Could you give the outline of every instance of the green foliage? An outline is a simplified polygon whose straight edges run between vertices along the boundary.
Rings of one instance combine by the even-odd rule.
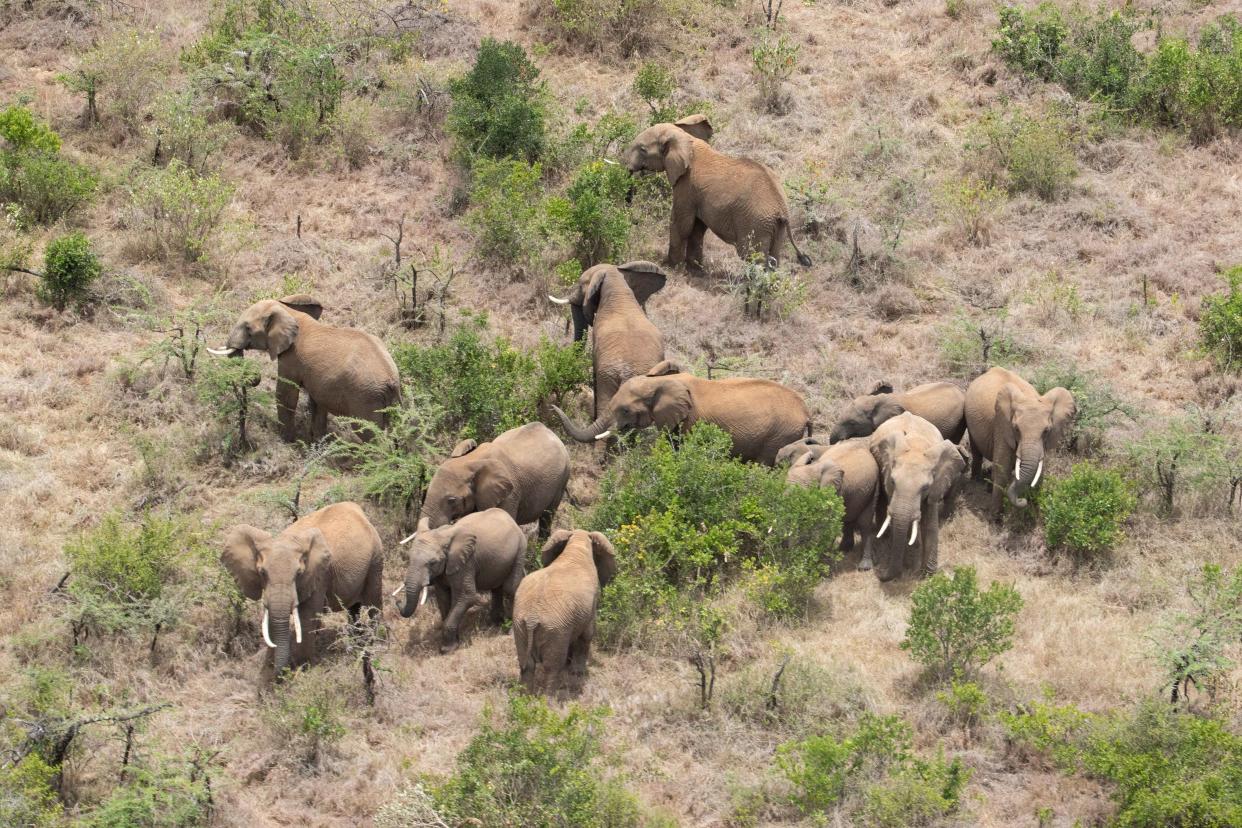
[[[587,49],[599,51],[610,50],[625,58],[656,39],[663,24],[677,15],[678,7],[676,0],[551,0],[549,10],[551,27],[563,39]]]
[[[618,261],[629,237],[631,220],[626,198],[631,186],[631,176],[623,166],[593,160],[578,170],[564,196],[549,198],[546,208],[552,227],[569,238],[573,254],[584,270],[605,261]]]
[[[641,825],[644,821],[635,798],[616,781],[605,778],[600,769],[600,737],[606,710],[571,706],[561,715],[540,698],[512,694],[504,718],[496,724],[487,710],[479,732],[459,755],[455,772],[430,790],[437,811],[448,824],[462,824],[470,820],[499,828],[566,828],[618,828]]]
[[[475,246],[480,256],[493,262],[507,264],[520,270],[532,266],[541,246],[543,234],[544,196],[540,181],[541,167],[518,160],[494,160],[478,158],[472,171],[471,208],[466,217],[466,223],[475,232]]]
[[[618,551],[619,574],[604,595],[600,610],[600,636],[609,641],[633,640],[649,620],[670,627],[698,623],[702,600],[741,578],[755,601],[774,618],[804,616],[812,591],[836,555],[836,542],[844,509],[835,490],[786,486],[782,472],[732,458],[732,439],[717,426],[702,422],[683,437],[675,451],[667,435],[659,435],[649,449],[638,448],[626,453],[604,479],[598,503],[585,525],[608,534]]]
[[[942,326],[939,335],[939,344],[941,360],[949,372],[961,378],[974,378],[992,366],[1013,367],[1028,357],[1030,352],[1010,333],[1008,325],[1008,308],[1003,308],[975,319],[964,314],[960,314]]]
[[[1066,435],[1067,446],[1073,451],[1085,454],[1100,450],[1103,446],[1105,430],[1120,417],[1133,418],[1135,413],[1131,406],[1124,402],[1102,378],[1073,364],[1060,365],[1046,362],[1036,369],[1031,379],[1032,384],[1041,395],[1055,387],[1062,387],[1073,393],[1077,414]]]
[[[1226,294],[1214,294],[1203,297],[1200,314],[1200,336],[1206,348],[1211,351],[1223,369],[1231,371],[1242,371],[1242,266],[1235,266],[1225,272],[1224,277],[1229,286]]]
[[[984,180],[991,185],[1004,187],[1012,193],[1028,192],[1044,200],[1053,200],[1064,194],[1078,173],[1073,136],[1067,119],[1053,106],[1040,113],[1030,114],[1020,111],[992,111],[987,113],[975,129],[966,147]]]
[[[38,298],[62,311],[71,302],[82,306],[88,301],[91,286],[102,272],[102,265],[91,248],[90,242],[82,232],[76,232],[50,240],[45,249],[43,270],[37,290]]]
[[[59,155],[60,139],[49,127],[36,119],[27,107],[11,106],[0,112],[0,194],[0,203],[13,204],[17,211],[9,214],[23,224],[49,225],[61,219],[88,201],[96,189],[96,177],[86,168]]]
[[[150,101],[165,84],[176,62],[155,32],[134,30],[121,30],[103,37],[89,50],[80,56],[77,68],[58,77],[66,87],[85,96],[84,122],[89,126],[100,120],[100,109],[123,130],[134,133],[139,130]]]
[[[261,719],[286,753],[298,758],[306,766],[315,766],[327,751],[347,733],[345,700],[342,696],[341,677],[324,668],[296,671],[287,676],[280,693],[273,694],[261,709]]]
[[[782,113],[788,109],[789,103],[783,88],[796,68],[801,47],[783,34],[778,35],[766,28],[759,30],[751,52],[752,70],[758,84],[760,102],[769,112]]]
[[[936,693],[937,700],[944,705],[952,721],[965,729],[968,733],[982,721],[990,705],[990,700],[985,691],[975,682],[951,680],[948,689]]]
[[[0,824],[17,828],[53,828],[61,823],[62,806],[54,786],[58,775],[58,769],[50,765],[38,754],[30,753],[15,764],[0,765]]]
[[[975,674],[993,658],[1011,648],[1015,617],[1023,605],[1022,598],[1013,587],[995,582],[985,591],[979,591],[974,567],[965,566],[955,568],[951,577],[940,571],[915,589],[911,597],[911,619],[900,648],[910,652],[913,658],[943,678],[967,677]]]
[[[167,167],[149,170],[140,176],[130,192],[137,223],[148,236],[153,254],[163,261],[179,260],[190,264],[204,261],[209,257],[213,242],[225,227],[225,214],[236,188],[215,174],[200,175],[180,160],[172,160]]]
[[[249,424],[255,416],[263,416],[262,412],[273,404],[273,395],[257,388],[261,378],[261,368],[256,360],[239,358],[213,359],[200,364],[195,376],[194,389],[196,397],[206,406],[216,423],[219,445],[226,462],[254,448],[249,433]]]
[[[1092,721],[1091,717],[1071,704],[1055,705],[1049,692],[1045,701],[1034,701],[1021,707],[1017,712],[1001,711],[999,718],[1005,728],[1009,740],[1051,757],[1057,767],[1070,773],[1079,767],[1079,745]]]
[[[1057,66],[1057,77],[1069,91],[1079,97],[1096,99],[1122,106],[1126,104],[1133,85],[1143,73],[1143,59],[1132,43],[1133,35],[1144,26],[1130,9],[1114,10],[1099,8],[1093,13],[1080,13],[1074,15],[1069,24],[1070,34]]]
[[[805,304],[809,289],[807,281],[784,264],[778,267],[769,267],[761,255],[757,255],[741,264],[741,269],[729,282],[729,291],[741,300],[746,314],[758,319],[773,317],[783,321],[788,319]]]
[[[1131,477],[1136,483],[1140,492],[1155,495],[1161,511],[1170,515],[1176,504],[1189,498],[1205,501],[1228,488],[1229,453],[1235,451],[1224,436],[1211,430],[1201,417],[1188,414],[1168,421],[1159,426],[1146,429],[1141,438],[1124,449]]]
[[[59,136],[47,125],[36,119],[31,111],[25,106],[13,105],[0,112],[0,137],[8,144],[4,149],[11,152],[31,151],[53,155],[59,152],[61,144]]]
[[[1214,700],[1223,686],[1222,681],[1236,665],[1230,653],[1235,653],[1242,640],[1242,567],[1235,568],[1232,573],[1214,564],[1205,564],[1200,572],[1189,580],[1185,587],[1193,605],[1190,610],[1172,613],[1160,623],[1153,638],[1155,645],[1154,655],[1164,673],[1165,683],[1174,701],[1187,698],[1191,684]]]
[[[1123,538],[1122,526],[1136,507],[1136,499],[1126,481],[1117,471],[1100,467],[1090,462],[1081,462],[1073,467],[1068,477],[1047,480],[1039,499],[1040,510],[1044,520],[1045,536],[1049,549],[1066,551],[1079,563],[1092,561],[1110,553]]]
[[[476,61],[470,72],[450,83],[452,102],[446,127],[455,140],[458,157],[468,166],[480,157],[498,159],[507,158],[529,162],[536,162],[543,153],[545,141],[546,91],[538,70],[519,44],[485,38],[480,45]]]
[[[1054,3],[1045,0],[1029,11],[1016,6],[1005,6],[1000,9],[998,35],[991,46],[1005,61],[1044,80],[1053,80],[1064,43],[1070,34],[1059,8]]]
[[[748,665],[729,680],[721,697],[721,706],[731,719],[755,724],[769,734],[793,737],[820,730],[842,720],[853,720],[866,713],[868,689],[853,672],[833,665],[831,669],[808,659],[787,654],[783,659],[762,661]]]
[[[988,241],[993,217],[1005,201],[1005,193],[996,186],[973,176],[966,176],[947,183],[944,188],[942,198],[943,205],[970,244],[981,245]]]
[[[156,770],[139,769],[128,773],[125,783],[113,790],[97,809],[79,824],[84,828],[197,828],[209,825],[211,816],[210,791],[204,778],[194,775],[187,775],[168,768]]]
[[[632,90],[651,110],[651,124],[676,120],[676,112],[672,105],[672,98],[676,88],[676,83],[671,71],[656,61],[647,61],[640,66],[632,85]]]
[[[964,788],[973,773],[956,758],[946,762],[942,755],[928,758],[913,758],[890,774],[888,778],[865,789],[860,816],[861,824],[880,828],[911,828],[938,824],[957,809]]]
[[[177,91],[158,99],[153,107],[151,122],[147,126],[148,138],[156,149],[152,154],[156,163],[165,164],[176,161],[200,176],[207,174],[216,167],[222,150],[238,130],[230,121],[209,121],[203,107],[193,95]]]

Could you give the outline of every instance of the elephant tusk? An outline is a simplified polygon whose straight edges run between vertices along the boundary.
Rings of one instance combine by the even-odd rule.
[[[216,348],[207,347],[205,351],[215,356],[230,356],[237,350],[228,347],[216,349]]]
[[[919,521],[915,520],[912,525],[911,533],[910,538],[908,542],[908,546],[912,546],[916,542],[918,534],[918,529]]]
[[[887,515],[885,520],[876,535],[877,538],[882,537],[887,530],[890,524],[891,520],[891,515]]]
[[[606,439],[611,436],[611,430],[606,430],[600,434],[595,437],[595,440],[602,440]]]
[[[298,644],[302,643],[302,629],[299,614],[297,608],[295,607],[291,614],[291,621],[294,628],[295,635],[295,639]]]
[[[416,531],[405,538],[401,540],[399,545],[403,545],[408,543],[416,537],[418,533],[418,529]]]
[[[569,300],[565,299],[561,299],[550,294],[548,294],[548,299],[555,304],[560,305],[565,305],[569,304]]]
[[[429,590],[429,586],[424,586],[422,590],[420,595],[419,606],[422,606],[426,601],[428,597]]]
[[[1043,461],[1041,460],[1038,465],[1036,472],[1030,485],[1033,489],[1038,483],[1042,473]]]
[[[261,627],[263,638],[266,645],[270,648],[274,648],[277,646],[271,641],[269,630],[269,612],[265,608]]]
[[[1015,480],[1020,480],[1020,458],[1015,460],[1014,477]]]
[[[391,593],[391,597],[396,597],[402,593],[405,589],[404,585],[400,585],[398,588]]]
[[[619,163],[614,160],[606,158],[602,159],[604,164],[615,165]]]

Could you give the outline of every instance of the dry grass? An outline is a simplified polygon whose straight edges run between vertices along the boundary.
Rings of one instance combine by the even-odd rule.
[[[875,2],[786,4],[784,29],[801,47],[800,68],[789,83],[795,106],[782,117],[755,111],[750,97],[749,6],[730,12],[701,4],[717,20],[677,37],[700,46],[673,58],[682,96],[714,101],[718,147],[768,162],[786,177],[812,177],[826,188],[822,233],[804,243],[815,263],[808,305],[786,324],[749,321],[716,280],[678,276],[648,306],[674,357],[690,364],[740,356],[749,374],[773,377],[805,393],[822,428],[842,403],[883,377],[899,387],[939,378],[941,326],[982,292],[1009,298],[1009,330],[1041,361],[1071,363],[1106,378],[1117,393],[1158,419],[1200,399],[1212,379],[1192,367],[1197,300],[1217,287],[1214,266],[1235,263],[1242,248],[1242,183],[1234,173],[1242,145],[1234,136],[1200,147],[1142,131],[1118,130],[1082,151],[1082,172],[1065,200],[1051,204],[1016,197],[998,210],[982,245],[961,238],[936,196],[959,173],[966,131],[982,112],[1006,98],[1032,102],[1048,94],[995,65],[987,50],[996,15],[985,3],[965,3],[959,20],[947,18],[942,0]],[[0,654],[0,671],[69,658],[63,631],[48,620],[64,542],[112,510],[132,508],[152,488],[217,531],[240,520],[277,529],[285,518],[258,493],[291,485],[302,462],[263,425],[256,454],[231,468],[176,456],[154,470],[143,462],[135,437],[192,448],[204,434],[175,375],[146,376],[139,388],[122,388],[116,369],[161,335],[116,314],[61,319],[40,307],[29,290],[10,285],[0,305],[0,496],[8,519],[0,523],[0,626],[14,633]],[[410,626],[388,608],[384,620],[392,636],[376,708],[364,708],[357,672],[344,656],[325,666],[345,693],[347,733],[309,770],[275,749],[256,707],[257,655],[242,657],[221,647],[219,632],[185,629],[168,638],[149,663],[120,642],[92,642],[92,656],[74,667],[86,701],[171,701],[141,737],[151,754],[197,746],[218,754],[216,801],[220,825],[348,825],[375,811],[406,779],[449,769],[487,704],[498,706],[516,674],[510,638],[484,630],[451,656],[436,656],[430,620]],[[193,277],[129,258],[120,192],[109,192],[80,220],[106,260],[154,286],[160,310],[183,308],[214,295],[230,314],[295,274],[321,298],[333,323],[359,325],[393,342],[407,337],[378,273],[391,248],[380,235],[406,214],[413,247],[445,246],[466,271],[451,304],[489,311],[494,327],[521,345],[563,336],[564,320],[541,299],[542,288],[474,265],[468,233],[448,208],[459,179],[437,126],[391,110],[376,120],[377,135],[346,136],[360,167],[328,157],[293,164],[273,144],[242,136],[230,143],[221,173],[238,185],[236,203],[253,223],[247,247],[206,276]],[[943,563],[976,565],[983,580],[1013,581],[1026,600],[1014,649],[988,674],[987,689],[1001,702],[1034,698],[1045,684],[1086,709],[1104,710],[1151,691],[1158,678],[1145,655],[1145,632],[1180,595],[1181,580],[1203,562],[1242,563],[1237,521],[1219,517],[1168,522],[1142,516],[1110,570],[1075,574],[1048,562],[1035,535],[993,529],[983,518],[985,495],[975,484],[941,538]],[[647,801],[690,825],[726,826],[735,792],[767,784],[774,733],[721,707],[699,711],[692,669],[684,661],[636,652],[599,652],[581,702],[610,706],[608,749]],[[913,584],[880,585],[871,574],[846,570],[821,587],[814,617],[793,629],[735,629],[728,641],[717,696],[788,651],[859,689],[861,705],[909,715],[926,745],[950,737],[912,662],[900,649]],[[92,37],[81,25],[55,18],[19,19],[0,33],[0,102],[22,95],[65,136],[69,150],[123,180],[130,159],[147,151],[133,138],[115,144],[73,126],[80,104],[54,81]],[[1056,825],[1089,824],[1109,810],[1103,792],[1094,784],[1014,761],[987,735],[962,749],[973,770],[965,821],[990,827],[1030,822],[1038,807],[1053,807]],[[644,108],[627,90],[640,58],[586,57],[559,47],[539,61],[564,113],[581,99],[588,114]],[[466,46],[479,34],[538,42],[518,3],[464,0],[446,4],[454,23],[444,42]],[[192,42],[206,22],[204,4],[154,0],[109,25],[149,25],[174,49]],[[115,772],[114,745],[97,741],[74,762],[74,786],[88,802]],[[888,264],[856,280],[847,271],[851,223],[865,220]],[[441,79],[464,64],[465,50],[431,45],[393,77]],[[574,446],[573,502],[589,503],[599,474],[599,455]],[[395,530],[376,516],[387,546],[390,590],[402,571]],[[630,256],[659,258],[663,235],[636,234]],[[732,250],[709,238],[709,273],[734,267]],[[1050,272],[1082,302],[1071,315],[1048,286]],[[1208,15],[1188,2],[1167,29]],[[317,497],[332,481],[318,475],[303,498]],[[1140,308],[1144,277],[1153,304]]]

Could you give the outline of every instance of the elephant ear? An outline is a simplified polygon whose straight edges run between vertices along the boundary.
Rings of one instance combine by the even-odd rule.
[[[1011,448],[1016,448],[1016,443],[1014,419],[1016,406],[1021,392],[1013,383],[1006,383],[1000,390],[997,397],[995,411],[996,418],[993,436],[994,441],[999,437],[1003,437],[1006,444]]]
[[[592,542],[593,556],[599,579],[600,588],[606,587],[617,574],[617,567],[614,548],[609,540],[602,532],[593,531],[588,534]]]
[[[476,449],[478,445],[477,440],[471,439],[466,439],[459,442],[453,449],[450,455],[450,459],[460,457],[470,453]]]
[[[572,531],[564,529],[558,529],[551,534],[543,547],[541,551],[541,560],[542,566],[547,567],[562,553],[566,545],[573,535]]]
[[[293,294],[281,298],[279,303],[310,316],[317,321],[322,314],[323,308],[322,304],[315,298],[307,294]]]
[[[620,265],[619,269],[640,305],[644,306],[650,296],[664,287],[667,277],[663,270],[657,265],[648,261],[639,260]]]
[[[889,381],[879,381],[867,392],[867,396],[871,396],[883,394],[889,394],[893,393],[894,387]]]
[[[1063,441],[1075,419],[1077,415],[1077,409],[1076,402],[1071,392],[1061,386],[1049,390],[1042,399],[1052,404],[1050,446],[1057,446]]]
[[[821,465],[819,483],[821,488],[830,488],[834,489],[838,492],[842,491],[844,480],[844,469],[836,463],[830,460],[822,460]]]
[[[965,449],[945,439],[939,446],[939,454],[933,467],[932,496],[941,499],[947,496],[951,489],[961,478],[969,464]]]
[[[480,462],[474,477],[475,507],[479,512],[494,506],[509,511],[507,503],[514,491],[514,485],[507,467],[493,460],[489,462]]]
[[[582,300],[581,304],[582,312],[586,325],[593,325],[593,318],[598,309],[601,291],[608,268],[600,267],[582,289]]]
[[[708,142],[714,133],[714,128],[705,114],[696,113],[675,121],[674,125],[696,138]]]
[[[276,359],[286,351],[293,347],[299,331],[299,325],[296,319],[280,304],[274,304],[266,317],[265,326],[268,350],[272,359]]]
[[[327,594],[331,587],[331,573],[332,553],[326,537],[319,528],[311,528],[297,531],[297,535],[302,542],[302,571],[297,577],[296,584],[299,603],[303,602],[310,596],[318,594]]]
[[[870,439],[869,444],[870,450],[880,469],[882,478],[889,474],[894,466],[896,459],[903,449],[905,442],[904,435],[897,431],[877,431]]]
[[[689,416],[693,406],[692,396],[688,385],[680,380],[670,378],[658,383],[651,405],[652,422],[659,428],[670,429],[678,429]]]
[[[676,127],[666,128],[660,144],[666,174],[671,185],[675,186],[679,179],[688,172],[692,162],[694,149],[692,140],[689,134]]]
[[[868,413],[873,426],[877,427],[887,421],[906,412],[905,407],[893,397],[889,391],[881,394],[871,396],[867,405],[869,409]]]
[[[471,532],[456,532],[450,541],[446,563],[445,574],[451,576],[455,575],[460,572],[474,560],[477,542],[477,536]]]
[[[682,369],[680,365],[670,360],[663,360],[651,368],[646,374],[647,377],[659,377],[682,373]]]
[[[234,579],[241,593],[248,599],[257,600],[262,597],[263,583],[257,568],[260,546],[271,539],[271,534],[250,525],[238,525],[231,529],[225,541],[225,548],[221,555],[221,562]]]

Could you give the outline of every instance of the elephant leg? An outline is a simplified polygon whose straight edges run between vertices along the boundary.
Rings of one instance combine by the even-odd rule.
[[[854,531],[855,529],[853,521],[843,522],[840,549],[845,552],[850,552],[854,549],[855,543]]]
[[[540,516],[538,522],[537,540],[542,543],[550,536],[552,525],[563,495],[563,490],[553,502]]]
[[[688,268],[697,271],[701,271],[703,267],[703,247],[705,234],[708,228],[706,224],[700,219],[695,217],[692,227],[687,238],[686,247],[686,261]]]
[[[940,520],[941,504],[933,502],[928,504],[924,509],[922,546],[921,567],[920,576],[925,577],[930,577],[938,571],[938,538],[940,526]]]
[[[991,517],[994,522],[1000,523],[1003,516],[1003,504],[1006,489],[1009,483],[1009,478],[1012,473],[1011,467],[1015,458],[1008,452],[998,447],[992,462],[991,474],[992,480],[991,503]]]
[[[441,654],[446,654],[455,650],[458,646],[460,625],[466,612],[475,603],[476,593],[471,582],[456,595],[451,609],[443,624],[440,650]]]
[[[505,593],[503,587],[492,590],[488,621],[492,626],[499,626],[503,623],[505,615]]]
[[[312,440],[320,440],[327,432],[327,419],[328,413],[326,407],[320,405],[312,398],[308,394],[308,405],[311,418],[311,434]]]
[[[692,206],[675,191],[672,206],[670,226],[670,236],[667,263],[671,265],[682,264],[686,258],[688,241],[693,231],[697,217]]]
[[[301,389],[299,385],[283,377],[279,377],[277,381],[277,411],[283,439],[287,442],[292,442],[296,439],[295,418],[297,405]]]
[[[971,457],[971,476],[973,480],[980,481],[983,479],[982,467],[983,461],[983,454],[980,448],[978,447],[973,438],[970,439]]]
[[[446,620],[453,604],[452,597],[452,593],[449,587],[443,584],[435,584],[435,598],[441,615],[442,623]]]
[[[856,522],[862,538],[863,553],[857,568],[861,571],[870,571],[873,567],[873,549],[875,525],[874,521],[875,515],[874,501],[863,510]]]
[[[568,660],[571,643],[567,636],[560,636],[545,642],[541,648],[541,661],[544,673],[542,685],[545,693],[551,695],[557,693],[561,686],[563,674]]]
[[[571,675],[579,685],[586,679],[592,638],[590,630],[579,636],[571,645],[569,653],[569,670]]]

